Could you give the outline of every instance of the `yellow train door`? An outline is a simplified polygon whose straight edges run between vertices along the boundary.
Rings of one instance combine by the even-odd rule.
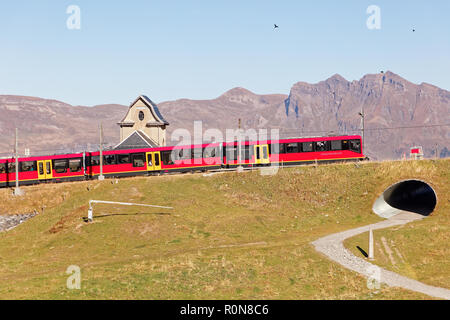
[[[38,179],[40,180],[51,179],[53,178],[52,169],[52,161],[50,160],[44,160],[40,161],[37,161],[38,171]]]
[[[266,145],[262,145],[260,146],[261,152],[261,163],[264,164],[270,163],[269,154],[269,149],[267,143]]]
[[[153,160],[153,170],[161,170],[161,158],[160,153],[158,150],[157,152],[153,152],[152,156]]]
[[[260,146],[258,145],[254,145],[254,160],[255,158],[254,163],[256,164],[260,164],[261,162],[261,157]]]
[[[268,146],[267,144],[265,145],[255,145],[254,148],[254,154],[255,164],[265,164],[270,163]]]
[[[158,151],[156,152],[150,152],[146,153],[147,169],[149,171],[161,170],[161,161],[160,152]]]

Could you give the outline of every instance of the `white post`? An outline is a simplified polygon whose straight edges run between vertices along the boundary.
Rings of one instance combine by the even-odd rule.
[[[365,128],[365,118],[364,109],[364,105],[362,105],[361,108],[361,112],[359,114],[361,117],[361,123],[362,139],[362,143],[361,148],[362,152],[365,152],[364,138]]]
[[[23,195],[23,191],[20,189],[19,184],[19,170],[18,151],[18,130],[16,127],[15,132],[15,176],[15,187],[14,194],[15,196],[19,196]]]
[[[373,231],[371,227],[369,230],[369,259],[372,260],[374,259],[374,246]]]
[[[241,129],[241,120],[239,117],[238,124],[238,160],[239,158],[238,163],[237,172],[243,172],[242,159],[242,143],[241,138],[242,140]]]

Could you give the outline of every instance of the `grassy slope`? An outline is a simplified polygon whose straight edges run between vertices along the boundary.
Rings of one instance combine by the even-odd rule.
[[[20,201],[10,196],[10,190],[0,190],[0,212],[26,212],[46,206],[44,213],[6,233],[0,233],[0,298],[41,298],[206,299],[372,299],[429,298],[423,295],[396,288],[383,287],[378,294],[367,289],[364,278],[337,265],[315,252],[310,242],[324,235],[381,220],[371,212],[371,206],[376,197],[389,185],[401,179],[414,177],[430,181],[441,198],[436,213],[448,231],[448,176],[450,161],[436,161],[367,163],[359,167],[350,164],[284,169],[275,176],[262,176],[255,172],[239,174],[229,173],[205,177],[199,174],[192,175],[121,179],[118,184],[112,184],[110,180],[26,187],[26,197]],[[87,215],[87,203],[89,199],[96,199],[158,204],[174,206],[175,211],[129,207],[96,206],[94,223],[87,224],[81,219]],[[82,290],[68,290],[66,286],[66,270],[69,265],[80,265],[82,274]],[[432,238],[428,245],[436,251],[440,246]],[[441,268],[439,276],[448,278],[448,268]],[[435,257],[428,251],[425,255],[432,261]]]
[[[440,200],[441,208],[432,215],[424,220],[403,226],[374,231],[375,249],[373,263],[390,270],[425,283],[439,287],[450,288],[450,248],[448,244],[450,243],[450,205],[448,193],[448,187],[446,190],[447,194],[441,194]],[[357,245],[368,253],[368,233],[364,233],[349,239],[344,242],[345,246],[356,255],[362,257],[362,253],[357,249]],[[450,180],[450,170],[447,170],[446,175],[447,185]]]

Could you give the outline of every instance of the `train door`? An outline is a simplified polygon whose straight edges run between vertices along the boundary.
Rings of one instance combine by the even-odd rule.
[[[149,171],[161,170],[161,159],[160,152],[158,151],[154,152],[150,152],[146,153],[147,169]]]
[[[268,146],[267,144],[263,145],[256,145],[254,146],[254,150],[255,164],[265,164],[270,163],[269,155],[269,151]]]
[[[37,161],[38,171],[38,179],[40,180],[51,179],[53,178],[52,171],[52,161],[50,160],[44,160],[40,161]]]

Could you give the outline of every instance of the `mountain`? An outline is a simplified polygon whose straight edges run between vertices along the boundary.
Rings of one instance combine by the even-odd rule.
[[[58,101],[31,97],[3,95],[0,98],[0,132],[2,139],[0,139],[0,156],[8,156],[12,154],[14,147],[15,128],[19,128],[19,153],[24,154],[25,148],[29,148],[32,154],[38,155],[78,151],[97,147],[99,143],[99,125],[101,121],[104,129],[104,141],[118,144],[119,134],[117,123],[128,109],[124,106],[112,104],[90,107],[74,106]]]
[[[438,124],[450,124],[450,92],[426,83],[414,84],[389,71],[384,73],[366,75],[359,80],[349,81],[337,74],[316,84],[301,82],[294,84],[288,95],[280,94],[259,95],[243,88],[233,88],[215,99],[207,100],[195,100],[183,99],[158,103],[159,110],[170,123],[167,134],[169,140],[176,129],[188,129],[193,135],[193,122],[201,119],[203,132],[213,128],[220,129],[225,137],[227,129],[236,129],[240,118],[242,129],[280,128],[281,137],[315,136],[346,133],[359,134],[361,119],[359,112],[364,108],[365,118],[365,152],[373,159],[399,159],[404,153],[408,155],[411,146],[423,146],[426,157],[434,156],[436,148],[440,157],[450,156],[450,126],[426,127]],[[0,156],[12,153],[15,126],[19,128],[20,152],[26,147],[34,154],[72,151],[98,148],[98,125],[102,121],[106,145],[113,146],[118,143],[119,129],[116,124],[126,114],[127,106],[112,104],[89,107],[73,106],[57,101],[31,97],[13,96],[0,96],[0,132],[3,138],[0,142]],[[174,136],[171,144],[178,143]]]
[[[439,156],[443,157],[450,156],[450,126],[416,128],[422,126],[428,126],[438,124],[450,124],[450,92],[426,83],[416,85],[391,72],[378,74],[369,74],[357,81],[348,81],[337,74],[324,81],[314,84],[299,82],[293,85],[288,96],[280,94],[274,95],[257,95],[243,88],[232,89],[216,99],[199,101],[183,99],[159,104],[159,108],[171,124],[170,130],[181,127],[192,131],[192,121],[202,119],[206,128],[218,128],[225,132],[224,128],[238,128],[238,118],[242,119],[243,129],[255,128],[280,128],[281,137],[317,136],[332,134],[360,134],[361,118],[359,114],[363,106],[365,117],[365,153],[374,159],[399,159],[404,153],[407,157],[412,146],[422,146],[426,157],[434,156],[437,147]]]
[[[203,131],[214,128],[218,129],[222,132],[224,140],[226,137],[226,130],[229,129],[237,130],[240,118],[241,120],[241,128],[246,129],[252,128],[256,129],[270,127],[274,117],[273,111],[287,99],[287,95],[280,94],[260,95],[253,93],[245,88],[234,88],[215,99],[209,100],[194,100],[182,99],[174,101],[165,102],[158,104],[159,109],[169,122],[168,135],[169,141],[173,131],[178,128],[184,128],[189,130],[193,136],[193,121],[202,121]],[[171,140],[176,144],[177,140]]]
[[[385,73],[366,75],[358,81],[348,81],[339,75],[335,75],[324,81],[314,84],[309,84],[302,82],[297,83],[293,86],[285,103],[286,115],[282,122],[284,127],[295,128],[300,128],[304,131],[327,130],[338,132],[351,132],[359,134],[361,119],[358,113],[364,108],[365,118],[365,137],[366,153],[373,158],[385,159],[390,158],[400,158],[403,153],[409,154],[410,147],[418,145],[423,147],[426,157],[434,155],[436,144],[439,151],[444,156],[449,156],[448,150],[450,146],[450,126],[446,126],[426,128],[412,128],[394,129],[392,128],[427,126],[438,124],[450,124],[450,92],[429,84],[423,83],[416,85],[389,71]]]

